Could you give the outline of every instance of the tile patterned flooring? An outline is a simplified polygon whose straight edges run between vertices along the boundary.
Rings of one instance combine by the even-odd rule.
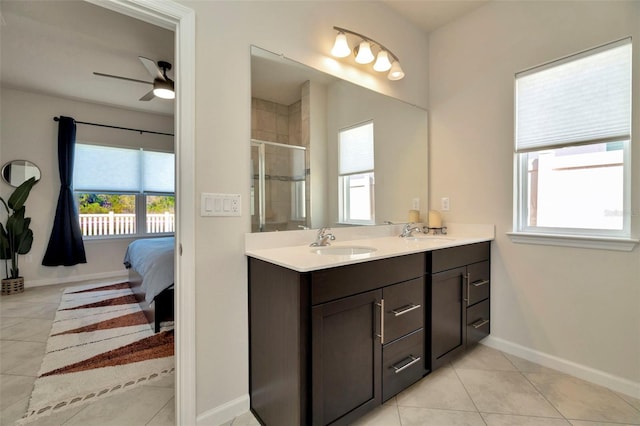
[[[403,426],[416,425],[459,426],[607,426],[640,425],[640,400],[630,397],[558,372],[479,344],[475,349],[457,360],[431,374],[356,422],[356,426]],[[12,425],[26,410],[30,394],[44,354],[46,342],[62,291],[66,286],[49,286],[27,289],[24,293],[0,297],[0,425]],[[61,412],[28,424],[33,426],[56,425],[100,425],[131,426],[138,425],[161,426],[174,424],[174,379],[171,377],[80,407]],[[250,413],[246,413],[223,426],[254,426],[259,424]]]
[[[13,425],[27,410],[30,394],[44,355],[47,340],[63,289],[70,285],[26,288],[24,293],[0,297],[0,425]],[[77,425],[87,426],[94,425],[132,426],[136,425],[165,426],[174,425],[174,377],[167,377],[131,390],[79,407],[60,412],[28,423],[29,426]]]

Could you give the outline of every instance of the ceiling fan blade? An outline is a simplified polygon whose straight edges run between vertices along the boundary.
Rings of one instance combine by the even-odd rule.
[[[147,70],[154,79],[157,78],[162,79],[160,80],[165,80],[163,74],[154,61],[150,59],[140,56],[139,57],[139,58],[142,63]]]
[[[153,85],[153,82],[145,81],[131,78],[101,73],[97,72],[93,72],[93,74],[98,76],[111,78],[140,83],[149,84]]]
[[[143,101],[149,101],[155,97],[154,92],[153,94],[153,89],[138,100]]]

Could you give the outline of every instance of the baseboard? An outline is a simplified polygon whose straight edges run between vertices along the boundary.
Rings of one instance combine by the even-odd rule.
[[[75,275],[64,277],[49,278],[36,280],[25,280],[25,288],[52,285],[72,283],[87,282],[102,280],[112,280],[117,281],[128,278],[128,270],[117,270],[119,271],[114,271],[81,275]]]
[[[602,371],[542,352],[492,336],[489,336],[480,342],[485,345],[538,364],[573,376],[595,384],[600,385],[635,398],[640,398],[640,383],[636,382],[617,376]]]
[[[209,410],[197,416],[197,426],[219,426],[232,420],[236,417],[249,411],[250,405],[249,395],[247,394]]]

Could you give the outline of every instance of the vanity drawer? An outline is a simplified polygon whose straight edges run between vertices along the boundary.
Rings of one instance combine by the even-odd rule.
[[[420,329],[400,339],[388,344],[383,347],[383,355],[382,398],[383,402],[392,397],[413,383],[421,379],[426,372],[425,368],[424,349],[424,330]]]
[[[420,253],[366,262],[326,269],[311,272],[311,299],[312,305],[318,304],[379,288],[423,276],[425,268],[425,255]]]
[[[490,305],[488,299],[471,307],[467,308],[467,337],[466,342],[468,346],[474,345],[490,333]]]
[[[489,298],[490,288],[490,261],[485,261],[483,262],[476,263],[467,266],[468,282],[468,289],[467,296],[468,302],[467,307]]]
[[[423,277],[415,279],[383,288],[384,312],[384,343],[391,342],[403,336],[424,326],[424,291],[425,285]]]
[[[435,273],[474,263],[490,260],[490,242],[478,243],[455,247],[440,249],[427,252],[427,273]]]

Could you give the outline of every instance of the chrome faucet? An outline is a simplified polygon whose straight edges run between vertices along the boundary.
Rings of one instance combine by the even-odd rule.
[[[412,226],[415,224],[411,223],[406,223],[408,224],[405,224],[402,230],[402,232],[399,236],[403,238],[407,237],[411,237],[414,231],[418,232],[422,232],[420,228],[416,226]]]
[[[317,234],[316,241],[310,244],[310,246],[315,247],[322,246],[326,246],[330,245],[329,240],[333,241],[334,239],[335,241],[335,235],[326,232],[330,230],[330,228],[323,227],[319,229]]]

